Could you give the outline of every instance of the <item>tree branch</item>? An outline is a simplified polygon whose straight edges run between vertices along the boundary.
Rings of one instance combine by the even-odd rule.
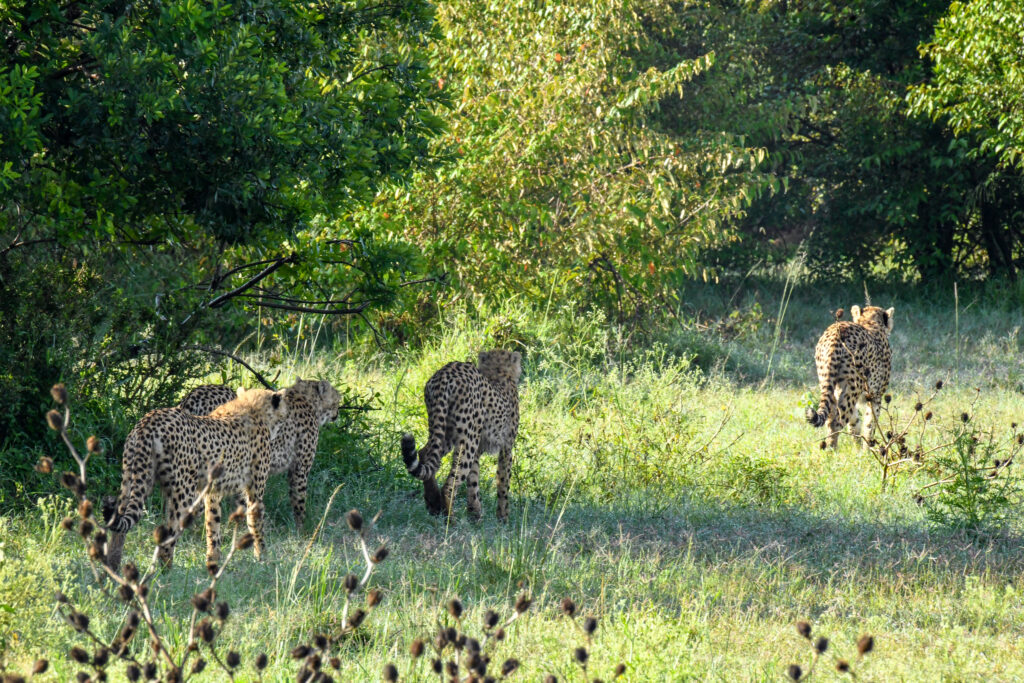
[[[210,308],[218,308],[228,301],[249,289],[267,277],[283,265],[298,262],[299,258],[298,254],[293,253],[288,256],[280,258],[275,260],[258,274],[240,286],[217,297],[206,305]]]
[[[195,350],[230,358],[251,372],[261,384],[271,391],[276,391],[276,387],[271,384],[264,376],[239,357],[229,352],[217,348],[199,345],[191,345],[184,347],[187,350]]]

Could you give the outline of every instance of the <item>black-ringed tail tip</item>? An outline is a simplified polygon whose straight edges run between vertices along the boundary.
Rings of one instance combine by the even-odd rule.
[[[404,433],[401,439],[401,449],[403,460],[407,468],[410,468],[415,462],[416,458],[415,437],[410,433]]]

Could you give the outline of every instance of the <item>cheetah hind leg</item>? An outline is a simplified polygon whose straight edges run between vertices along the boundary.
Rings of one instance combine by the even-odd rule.
[[[423,495],[427,510],[432,515],[437,516],[441,514],[443,507],[442,495],[435,478],[431,477],[423,481]],[[413,434],[404,434],[401,440],[401,448],[403,460],[407,469],[411,468],[415,461],[417,456]]]

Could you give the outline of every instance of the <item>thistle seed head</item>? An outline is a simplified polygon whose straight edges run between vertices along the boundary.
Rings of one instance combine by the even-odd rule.
[[[356,629],[362,624],[365,619],[366,615],[365,611],[361,609],[356,609],[353,613],[349,618],[348,626],[352,629]]]
[[[456,619],[460,619],[464,608],[458,598],[453,598],[446,605],[448,613]]]
[[[59,432],[63,430],[63,418],[58,410],[51,410],[46,413],[46,421],[51,429]]]
[[[787,675],[791,680],[795,681],[799,681],[802,676],[802,670],[800,666],[796,664],[791,664],[787,670]]]
[[[806,639],[810,639],[812,630],[809,622],[801,620],[796,623],[796,629],[799,635]]]
[[[858,640],[857,647],[859,654],[863,656],[871,652],[874,647],[874,640],[872,636],[868,635],[864,635]]]
[[[66,387],[64,383],[59,383],[52,386],[50,392],[54,401],[60,405],[63,405],[67,402],[68,396]]]
[[[356,532],[360,532],[363,527],[363,518],[360,512],[356,509],[351,509],[346,515],[346,521],[351,529]]]
[[[212,624],[209,618],[205,618],[199,622],[196,627],[196,632],[203,641],[207,643],[211,643],[214,640],[215,634]]]

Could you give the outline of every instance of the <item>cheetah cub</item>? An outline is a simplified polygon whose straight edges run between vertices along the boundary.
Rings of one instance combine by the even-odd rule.
[[[818,411],[807,409],[807,422],[816,427],[825,425],[828,430],[826,444],[833,449],[836,445],[839,433],[847,424],[854,438],[863,437],[865,446],[872,433],[880,401],[888,386],[891,372],[891,352],[889,336],[893,328],[894,308],[884,309],[872,306],[851,306],[852,322],[840,321],[829,326],[818,341],[815,352],[815,359],[821,395]],[[861,410],[864,416],[863,433],[860,422]]]
[[[432,514],[451,514],[454,495],[463,482],[467,482],[467,509],[471,517],[478,519],[481,515],[479,492],[479,456],[481,452],[498,452],[497,487],[497,517],[503,521],[507,519],[509,482],[512,462],[512,450],[519,427],[519,408],[517,384],[521,374],[521,355],[517,352],[494,350],[479,353],[478,363],[452,362],[437,371],[424,386],[424,397],[428,415],[429,440],[417,454],[413,434],[404,434],[401,443],[402,456],[409,473],[422,481],[427,509]],[[442,492],[434,479],[442,458],[449,451],[453,452],[452,465]]]

